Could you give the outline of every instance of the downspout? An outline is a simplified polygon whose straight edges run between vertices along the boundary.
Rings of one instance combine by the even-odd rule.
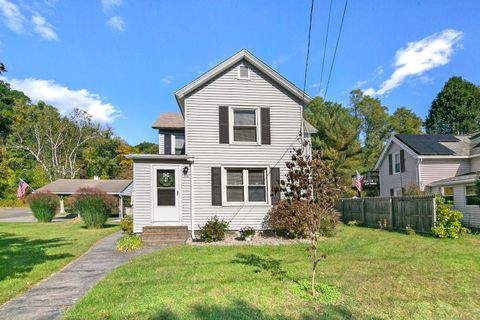
[[[421,159],[420,157],[417,162],[417,183],[419,187],[420,190],[423,191],[423,188],[421,184],[422,179],[421,178],[421,164],[423,161],[422,157]]]
[[[192,242],[195,238],[194,229],[194,185],[193,180],[194,168],[193,164],[189,164],[190,168],[190,201],[191,221],[191,234]]]

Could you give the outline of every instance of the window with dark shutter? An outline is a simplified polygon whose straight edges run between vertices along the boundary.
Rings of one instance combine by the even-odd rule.
[[[388,155],[389,167],[389,175],[392,175],[393,173],[393,167],[392,154],[390,154]]]
[[[271,203],[273,204],[277,204],[280,199],[280,192],[273,192],[274,188],[278,187],[280,183],[280,172],[279,168],[271,168],[270,175],[272,192],[271,190]]]
[[[405,154],[403,148],[400,152],[400,170],[401,172],[405,172]]]
[[[229,144],[229,110],[228,106],[220,106],[219,109],[219,143],[222,144]]]
[[[258,135],[257,128],[257,109],[237,108],[233,108],[233,142],[258,142],[257,135]]]
[[[264,144],[271,144],[271,139],[270,118],[270,108],[261,108],[261,143]]]
[[[164,134],[164,154],[166,155],[170,155],[172,154],[171,149],[171,134]]]
[[[221,206],[222,204],[222,197],[221,176],[221,167],[212,167],[211,170],[211,185],[212,201],[212,205],[215,206]]]

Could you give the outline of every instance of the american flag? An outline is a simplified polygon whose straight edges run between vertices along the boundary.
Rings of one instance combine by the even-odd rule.
[[[19,180],[17,192],[17,198],[22,198],[25,194],[26,189],[30,186],[24,181],[20,178]]]
[[[362,178],[359,172],[357,170],[356,172],[355,185],[356,189],[360,192],[362,191],[362,187],[361,182]]]

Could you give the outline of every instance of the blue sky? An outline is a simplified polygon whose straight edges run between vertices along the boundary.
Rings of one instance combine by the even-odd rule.
[[[77,106],[89,110],[96,120],[112,126],[117,134],[133,145],[142,141],[155,141],[157,135],[150,126],[161,112],[178,110],[173,93],[205,71],[241,49],[246,48],[298,86],[302,88],[310,1],[296,0],[224,1],[174,1],[92,0],[84,1],[40,0],[0,0],[0,59],[7,67],[6,79],[13,87],[24,91],[35,100],[41,99],[56,106],[65,113]],[[350,0],[347,11],[327,98],[347,104],[349,91],[357,87],[379,97],[392,113],[399,106],[409,107],[424,119],[432,100],[450,76],[459,75],[476,84],[480,84],[480,18],[480,1],[436,1]],[[306,92],[313,96],[321,93],[320,76],[329,0],[316,0],[313,19],[310,64]],[[329,38],[326,54],[323,88],[331,62],[344,2],[340,0],[334,0]]]

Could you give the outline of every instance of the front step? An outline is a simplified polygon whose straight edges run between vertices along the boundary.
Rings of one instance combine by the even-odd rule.
[[[145,226],[141,235],[142,241],[148,246],[168,246],[172,245],[185,244],[189,236],[188,231],[188,227],[184,226]]]

